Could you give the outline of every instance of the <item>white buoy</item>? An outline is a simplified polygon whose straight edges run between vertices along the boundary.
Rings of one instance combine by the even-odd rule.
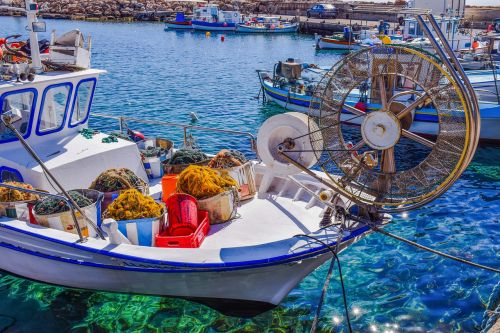
[[[196,113],[194,112],[190,112],[190,116],[192,121],[198,121],[199,119]]]

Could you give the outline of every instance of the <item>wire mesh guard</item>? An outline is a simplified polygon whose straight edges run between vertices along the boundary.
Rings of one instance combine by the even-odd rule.
[[[354,201],[378,206],[382,210],[394,210],[394,207],[409,209],[431,200],[443,193],[459,176],[466,167],[472,150],[470,146],[470,122],[474,121],[465,101],[465,94],[453,80],[447,69],[426,54],[412,49],[394,46],[378,46],[358,51],[349,55],[332,67],[315,90],[309,113],[310,139],[319,165],[328,176],[334,187]],[[436,139],[430,139],[415,133],[413,129],[426,126],[425,131]],[[356,94],[361,97],[358,101],[368,102],[368,110],[359,106],[353,98]],[[428,119],[415,124],[415,113]],[[350,126],[345,123],[354,123],[361,126]],[[321,147],[314,142],[323,142]]]

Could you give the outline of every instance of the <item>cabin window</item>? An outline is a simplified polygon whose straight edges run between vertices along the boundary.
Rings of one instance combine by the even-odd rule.
[[[7,92],[0,97],[0,104],[2,113],[11,111],[15,111],[21,115],[21,119],[12,124],[26,139],[30,134],[31,124],[36,102],[37,92],[33,89],[26,89],[23,91]],[[17,139],[13,132],[4,125],[3,122],[0,122],[0,143],[14,141]]]
[[[86,122],[88,118],[94,93],[96,83],[96,79],[93,78],[80,81],[77,86],[72,109],[70,121],[70,128]]]
[[[42,135],[52,133],[60,130],[64,125],[68,108],[69,101],[72,90],[72,84],[68,83],[63,83],[50,86],[46,88],[43,94],[41,107],[38,119],[37,134]]]
[[[410,22],[409,25],[409,29],[408,34],[411,35],[417,35],[416,26],[416,22]]]

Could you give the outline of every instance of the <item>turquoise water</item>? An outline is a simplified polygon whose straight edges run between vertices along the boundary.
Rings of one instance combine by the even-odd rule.
[[[203,33],[177,32],[164,32],[161,25],[146,23],[97,23],[49,20],[47,30],[57,29],[61,32],[76,27],[93,36],[93,66],[109,71],[100,80],[93,107],[93,112],[190,123],[189,112],[196,112],[200,119],[197,124],[251,132],[255,134],[260,124],[271,115],[281,112],[280,108],[270,105],[263,106],[256,98],[259,88],[255,69],[270,69],[276,61],[290,57],[324,65],[332,64],[340,56],[327,52],[315,53],[312,37],[296,36],[244,36],[227,34],[224,42],[215,34],[207,39]],[[84,291],[52,286],[30,281],[1,272],[0,281],[0,332],[308,332],[327,269],[325,264],[314,272],[295,288],[279,307],[252,319],[238,319],[224,316],[202,305],[178,299]],[[477,332],[489,294],[499,280],[497,276],[419,251],[377,234],[372,234],[354,245],[340,255],[354,332],[448,332]],[[500,148],[482,147],[463,177],[444,196],[423,208],[412,212],[407,216],[395,216],[395,223],[387,229],[400,235],[449,253],[490,266],[499,266]],[[331,283],[319,326],[321,332],[346,332],[339,281],[336,274]],[[225,136],[203,136],[195,131],[200,146],[212,151],[229,145],[248,152],[248,142],[244,139]],[[24,32],[25,20],[0,17],[0,36]],[[142,129],[169,137],[180,138],[178,134],[155,127]],[[93,119],[91,126],[106,129],[111,128],[112,122]]]

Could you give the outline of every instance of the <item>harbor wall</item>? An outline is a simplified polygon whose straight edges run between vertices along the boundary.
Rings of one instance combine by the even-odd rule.
[[[161,20],[172,15],[177,11],[185,11],[190,14],[193,5],[185,2],[177,2],[170,0],[39,0],[41,16],[47,18],[101,20],[134,20],[157,21]],[[300,21],[309,21],[305,17],[307,10],[316,2],[309,0],[305,1],[279,0],[252,0],[248,1],[218,0],[211,0],[210,2],[218,5],[225,10],[239,10],[244,13],[299,16],[303,16]],[[338,19],[344,20],[343,25],[350,22],[360,24],[364,21],[367,26],[369,21],[376,21],[383,20],[387,22],[397,22],[399,16],[400,6],[369,3],[353,4],[341,2],[334,2],[339,11]],[[500,7],[466,7],[465,17],[474,28],[483,29],[496,18],[500,18]],[[307,23],[302,26],[301,31],[306,32],[328,31],[333,32],[339,30],[335,23],[340,24],[334,20],[326,20],[324,26],[319,26],[315,23]],[[24,0],[0,0],[0,5],[23,7]],[[0,10],[0,15],[19,15],[18,11]]]

